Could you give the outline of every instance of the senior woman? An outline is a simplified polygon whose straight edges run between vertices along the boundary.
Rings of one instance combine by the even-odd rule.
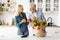
[[[18,5],[18,10],[16,14],[17,14],[14,19],[15,24],[18,28],[18,35],[23,35],[20,37],[25,38],[23,37],[28,37],[29,34],[28,27],[29,22],[28,24],[27,19],[25,13],[23,11],[23,6],[22,5]]]

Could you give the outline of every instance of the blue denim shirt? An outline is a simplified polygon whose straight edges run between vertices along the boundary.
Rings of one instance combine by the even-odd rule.
[[[16,26],[22,30],[23,31],[25,31],[26,30],[29,23],[28,22],[20,24],[21,20],[25,18],[27,20],[25,13],[22,13],[22,17],[20,16],[15,16],[14,21]]]

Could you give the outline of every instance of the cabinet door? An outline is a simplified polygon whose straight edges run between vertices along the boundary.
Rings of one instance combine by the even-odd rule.
[[[58,12],[59,10],[58,11],[59,7],[59,0],[53,0],[53,10],[54,12]]]
[[[43,11],[43,0],[37,0],[37,7],[38,11]]]
[[[48,13],[54,13],[55,11],[55,13],[59,11],[58,8],[59,10],[59,0],[45,0],[45,12]]]
[[[38,0],[37,3],[37,8],[40,12],[41,11],[45,13],[48,13],[49,12],[50,14],[51,10],[51,0]]]
[[[45,11],[46,13],[50,13],[51,11],[51,0],[45,0]]]

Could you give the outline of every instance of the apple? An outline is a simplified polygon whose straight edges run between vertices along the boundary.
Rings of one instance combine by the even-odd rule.
[[[29,17],[28,22],[32,22],[32,21]]]

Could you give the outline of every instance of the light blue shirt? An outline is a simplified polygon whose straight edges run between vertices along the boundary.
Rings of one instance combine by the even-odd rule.
[[[41,19],[45,20],[45,18],[42,12],[38,11],[35,13],[30,12],[28,16],[28,20],[29,18],[32,19],[34,15],[35,16],[36,16],[37,21],[38,20],[42,20]]]

